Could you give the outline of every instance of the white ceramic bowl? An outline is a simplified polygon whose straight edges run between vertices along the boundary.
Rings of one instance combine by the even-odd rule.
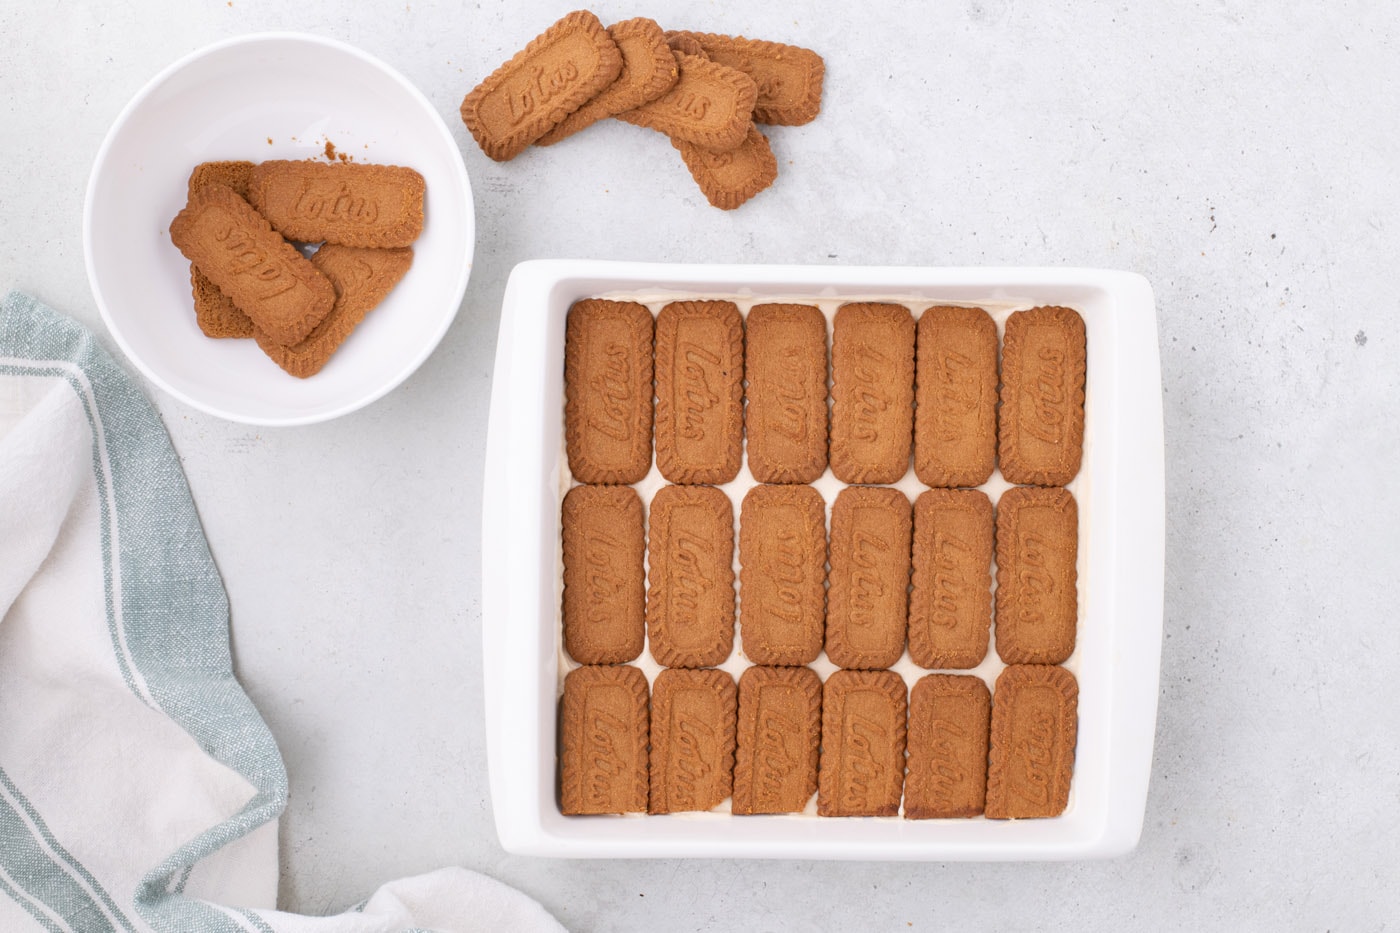
[[[434,349],[459,310],[471,267],[475,231],[471,190],[458,147],[433,105],[398,72],[367,54],[340,42],[309,35],[271,33],[245,36],[211,45],[175,62],[151,80],[120,113],[98,153],[91,174],[84,211],[84,249],[89,280],[99,309],[118,346],[153,383],[195,408],[235,421],[269,425],[305,424],[335,418],[378,399],[406,379]],[[187,178],[195,164],[207,161],[323,158],[328,142],[358,162],[398,164],[416,168],[426,179],[425,229],[414,244],[414,266],[383,303],[367,317],[319,374],[303,381],[284,373],[249,340],[206,338],[195,325],[187,261],[169,241],[168,224],[185,203]]]
[[[1142,827],[1154,738],[1162,627],[1164,554],[1164,472],[1161,391],[1155,308],[1151,288],[1140,275],[1080,269],[974,269],[695,265],[546,261],[521,263],[512,272],[504,297],[491,403],[483,513],[483,658],[489,775],[496,826],[504,848],[520,854],[578,857],[750,857],[945,860],[1075,859],[1119,855],[1135,846]],[[831,313],[844,300],[898,300],[918,313],[931,304],[971,302],[987,308],[1000,323],[1013,309],[1059,303],[1078,309],[1085,321],[1088,352],[1084,465],[1070,486],[1080,506],[1078,647],[1065,664],[1079,679],[1079,725],[1073,781],[1066,813],[1053,819],[1004,821],[982,819],[910,821],[899,818],[821,818],[813,814],[737,817],[723,811],[656,816],[565,817],[557,803],[556,717],[563,673],[574,664],[560,648],[562,572],[559,509],[571,482],[563,447],[563,354],[565,317],[571,302],[584,297],[630,297],[653,306],[681,296],[732,298],[743,310],[756,301],[802,301]],[[992,650],[974,673],[991,682],[1003,666]],[[736,674],[743,669],[741,609],[735,652],[722,667]],[[723,487],[736,503],[752,480],[745,465],[736,481]],[[637,488],[645,501],[662,481],[654,468]],[[814,484],[830,504],[837,488],[829,473]],[[921,673],[906,656],[895,668],[910,684]],[[998,472],[984,488],[994,500],[1006,486]],[[913,497],[921,487],[911,472],[897,486]],[[658,669],[646,653],[636,663],[651,678]],[[832,667],[823,655],[812,667],[824,676]]]

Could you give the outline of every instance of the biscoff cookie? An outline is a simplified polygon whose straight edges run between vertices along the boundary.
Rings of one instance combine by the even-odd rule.
[[[734,479],[741,465],[743,417],[743,320],[735,303],[727,301],[677,301],[664,306],[657,317],[655,363],[656,393],[656,461],[662,476],[675,484],[722,484]]]
[[[825,69],[822,57],[812,50],[781,43],[705,33],[667,33],[668,39],[683,36],[699,45],[711,60],[744,72],[754,80],[758,91],[753,111],[754,121],[766,124],[799,125],[811,122],[819,114]]]
[[[643,672],[629,665],[580,667],[567,674],[564,683],[561,722],[561,810],[565,815],[646,812],[648,804],[648,742],[649,738],[648,685]]]
[[[823,722],[817,811],[820,816],[897,816],[904,783],[907,699],[905,681],[891,670],[867,671],[841,670],[832,673],[824,683],[822,713]]]
[[[705,667],[720,664],[729,656],[733,645],[735,606],[733,559],[734,538],[732,505],[724,492],[709,486],[666,486],[657,491],[650,505],[648,592],[646,606],[646,621],[651,653],[657,662],[667,667]]]
[[[841,306],[834,317],[832,352],[832,395],[830,462],[835,478],[848,484],[894,483],[908,471],[912,441],[914,384],[915,323],[909,310],[900,304],[854,303]]]
[[[562,621],[565,650],[576,661],[585,664],[610,664],[634,660],[642,653],[645,631],[644,517],[642,503],[634,489],[624,486],[575,486],[565,495],[562,507],[563,579]]]
[[[901,490],[883,487],[846,487],[839,492],[832,507],[829,556],[830,564],[825,651],[830,661],[843,668],[874,669],[891,667],[904,652],[911,553],[911,505]]]
[[[743,143],[752,123],[753,106],[757,95],[756,85],[748,76],[737,70],[694,55],[675,53],[679,72],[678,80],[672,88],[660,97],[639,107],[616,114],[616,118],[632,124],[657,130],[676,140],[687,142],[709,151],[731,150]]]
[[[485,154],[495,161],[508,161],[614,82],[623,68],[623,54],[593,13],[581,9],[563,17],[469,92],[460,106],[461,118]]]
[[[920,481],[929,486],[962,487],[983,485],[989,478],[996,462],[997,336],[995,323],[984,309],[964,307],[930,307],[918,319],[916,347],[916,400],[914,438],[914,470]]]
[[[741,648],[750,662],[761,665],[804,665],[816,659],[822,649],[825,611],[826,549],[825,504],[819,492],[807,485],[762,485],[751,488],[742,501],[739,536],[740,590],[739,616]]]
[[[1077,503],[1069,491],[1061,488],[1016,487],[1003,492],[996,509],[996,549],[995,638],[998,655],[1008,664],[1059,664],[1071,656],[1076,642],[1078,525]]]
[[[1002,384],[999,423],[999,452],[1001,473],[1011,483],[1051,486],[1067,485],[1080,470],[1083,443],[1086,365],[1086,334],[1083,319],[1075,310],[1063,307],[1039,307],[1014,313],[1006,321],[1002,357]]]
[[[653,401],[653,343],[654,321],[650,311],[641,303],[592,299],[575,302],[567,315],[565,347],[565,428],[567,456],[571,473],[579,482],[601,484],[640,482],[650,469],[652,450]]]
[[[994,532],[993,507],[987,495],[979,490],[936,489],[923,492],[915,501],[913,527],[913,572],[908,631],[910,658],[921,667],[933,669],[966,669],[978,666],[987,653],[992,614],[991,578]]]
[[[172,243],[253,321],[257,328],[280,345],[300,343],[330,311],[336,299],[333,284],[289,243],[246,201],[225,184],[209,184],[198,190],[175,218],[169,228]]]
[[[738,684],[739,702],[737,748],[731,812],[740,815],[801,812],[816,791],[821,734],[822,683],[816,673],[807,667],[751,667],[744,671]]]
[[[331,311],[303,340],[293,346],[280,346],[254,328],[254,336],[262,350],[286,372],[299,378],[308,378],[320,371],[350,334],[399,282],[411,266],[413,254],[411,249],[372,249],[325,244],[312,256],[311,263],[332,281],[337,297]]]
[[[751,307],[746,320],[745,368],[747,380],[745,416],[748,466],[755,479],[764,483],[811,483],[821,476],[827,466],[827,383],[828,365],[826,319],[817,307],[797,304],[762,304]]]
[[[905,782],[904,815],[906,819],[964,818],[980,815],[985,807],[991,695],[984,681],[973,675],[929,674],[917,681],[911,690],[908,723],[908,771]]]
[[[1052,817],[1062,814],[1067,806],[1076,750],[1078,685],[1070,671],[1054,665],[1012,665],[1003,670],[996,681],[991,718],[990,752],[985,815],[993,819]]]
[[[407,167],[360,163],[322,163],[305,160],[271,160],[253,167],[248,181],[248,201],[287,239],[305,242],[324,242],[364,248],[400,248],[409,246],[420,235],[424,221],[425,181],[420,173]]]
[[[652,691],[650,780],[651,784],[649,811],[654,814],[711,810],[731,794],[735,753],[737,690],[731,675],[715,669],[693,670],[667,669],[657,674]]]
[[[680,153],[687,168],[710,204],[723,210],[735,210],[776,181],[778,166],[767,139],[751,125],[743,141],[734,149],[718,152],[708,151],[692,143],[672,138],[673,145]]]
[[[621,72],[614,82],[574,111],[536,140],[535,145],[550,146],[614,114],[635,108],[658,98],[674,85],[679,75],[678,65],[661,27],[652,19],[638,17],[607,26],[607,34],[616,44],[622,56]]]
[[[191,264],[191,283],[197,324],[205,335],[213,339],[254,337],[255,328],[251,320],[195,266]],[[246,199],[248,182],[254,163],[240,160],[223,160],[199,163],[192,171],[187,183],[187,198],[208,184],[224,184]]]

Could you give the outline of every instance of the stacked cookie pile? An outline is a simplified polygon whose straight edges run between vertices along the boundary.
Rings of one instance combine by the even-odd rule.
[[[777,175],[777,163],[768,142],[754,124],[801,125],[813,120],[819,111],[825,63],[815,52],[794,46],[723,35],[663,30],[655,21],[640,16],[605,28],[592,12],[578,10],[561,19],[474,88],[460,106],[461,117],[485,154],[498,161],[510,160],[531,145],[550,146],[609,116],[666,134],[710,203],[725,210],[736,208],[772,184]]]
[[[171,241],[189,261],[196,323],[211,338],[253,338],[270,359],[291,375],[305,379],[318,373],[369,312],[381,302],[407,272],[414,256],[410,246],[423,230],[425,181],[417,171],[399,166],[276,160],[257,164],[247,161],[216,161],[197,164],[187,182],[187,203],[170,224]],[[297,244],[322,244],[309,260]]]
[[[729,301],[671,301],[655,315],[641,303],[590,299],[572,306],[565,331],[566,449],[575,485],[563,499],[563,646],[579,665],[564,681],[560,796],[565,814],[712,810],[730,796],[735,814],[801,812],[816,791],[820,816],[898,815],[908,818],[1055,816],[1067,803],[1077,730],[1077,683],[1061,664],[1075,651],[1078,508],[1066,485],[1078,473],[1082,452],[1086,347],[1083,321],[1073,309],[1041,306],[1007,318],[998,378],[998,328],[979,307],[929,307],[918,318],[898,303],[848,303],[833,314],[829,358],[827,315],[809,304],[756,304],[744,315]],[[738,505],[738,644],[746,666],[737,685],[726,671],[735,641],[734,504],[722,488],[740,474],[745,450],[754,485]],[[995,646],[1003,663],[994,698],[980,676],[954,673],[983,664],[993,623],[991,569],[996,554]],[[646,509],[635,488],[651,470],[653,423],[656,466],[665,481]],[[982,490],[998,462],[1010,487],[994,505]],[[924,490],[913,503],[897,488],[911,461]],[[634,662],[646,649],[663,668],[651,689]],[[909,689],[895,667],[907,649],[912,664],[927,671]],[[829,469],[842,486],[829,505],[814,485]],[[823,681],[811,666],[823,652],[836,669]]]

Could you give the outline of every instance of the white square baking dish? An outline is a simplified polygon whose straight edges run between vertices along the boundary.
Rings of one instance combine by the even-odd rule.
[[[513,853],[562,857],[705,857],[942,860],[1077,859],[1116,856],[1135,847],[1143,821],[1155,726],[1163,607],[1164,479],[1160,366],[1153,294],[1145,278],[1130,273],[1086,269],[692,265],[553,260],[520,263],[511,274],[503,302],[490,413],[483,511],[483,665],[488,763],[494,816],[502,845]],[[563,352],[565,318],[571,303],[585,297],[632,298],[657,308],[667,300],[686,297],[730,298],[746,309],[758,301],[804,301],[828,311],[848,300],[897,300],[918,313],[931,304],[979,304],[1001,324],[1011,310],[1045,304],[1073,306],[1085,319],[1088,348],[1084,461],[1071,486],[1080,508],[1078,647],[1067,663],[1080,687],[1078,743],[1069,807],[1059,818],[1015,821],[816,817],[814,813],[737,817],[725,812],[657,816],[565,817],[558,806],[556,718],[563,674],[573,665],[560,648],[561,557],[559,508],[571,481],[563,448]],[[991,651],[977,673],[990,681],[1003,666]],[[751,482],[745,465],[739,480],[724,487],[736,501]],[[661,482],[654,469],[638,487],[645,501]],[[738,645],[725,668],[736,674],[746,665]],[[921,673],[905,656],[898,668],[908,682]],[[912,496],[921,488],[911,471],[898,486]],[[984,489],[995,498],[1006,485],[997,474]],[[657,669],[646,653],[637,663],[651,677]],[[830,474],[816,485],[831,502]],[[832,668],[823,658],[812,666],[824,676]]]

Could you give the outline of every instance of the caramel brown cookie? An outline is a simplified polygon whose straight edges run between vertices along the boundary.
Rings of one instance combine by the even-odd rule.
[[[763,665],[804,665],[816,659],[822,649],[825,611],[826,549],[825,504],[818,490],[806,485],[773,486],[767,485],[753,487],[744,497],[741,508],[739,540],[740,583],[740,635],[743,652],[752,663]]]
[[[925,490],[914,504],[913,549],[913,574],[909,613],[909,649],[912,660],[921,667],[933,669],[966,669],[978,666],[987,653],[992,614],[991,575],[994,524],[992,503],[980,490],[937,490]]]
[[[299,378],[308,378],[318,373],[369,312],[377,307],[408,271],[413,259],[412,249],[371,249],[325,244],[312,257],[312,264],[332,281],[337,297],[331,311],[303,340],[293,346],[281,346],[254,328],[254,336],[262,350],[286,372]]]
[[[737,815],[801,812],[817,789],[818,756],[821,737],[822,683],[814,671],[805,667],[754,667],[746,669],[738,682],[739,704],[737,749],[733,791],[732,812]]]
[[[731,150],[743,143],[752,123],[753,106],[758,92],[754,82],[740,71],[693,55],[675,53],[679,71],[677,83],[662,96],[637,108],[616,114],[616,118],[632,124],[657,130],[676,140],[687,142],[709,151]]]
[[[865,669],[887,668],[897,662],[904,650],[907,618],[907,598],[910,575],[911,511],[909,502],[901,490],[881,487],[846,487],[839,492],[832,508],[826,652],[831,661],[842,668]]]
[[[662,307],[656,322],[656,455],[659,471],[670,482],[688,484],[718,484],[733,481],[741,465],[743,416],[743,320],[735,304],[727,301],[678,301]]]
[[[998,654],[1008,664],[1059,664],[1072,654],[1076,641],[1078,524],[1077,503],[1067,489],[1018,487],[1003,492],[996,509],[996,552],[995,637]]]
[[[565,495],[561,511],[564,585],[562,611],[564,645],[571,658],[583,664],[610,664],[634,660],[642,653],[645,631],[644,519],[642,503],[633,488],[620,486],[575,486]]]
[[[985,815],[993,819],[1053,817],[1065,812],[1074,764],[1077,736],[1077,681],[1067,669],[1048,665],[1011,665],[997,679],[992,710],[989,766]]]
[[[651,780],[650,813],[657,813],[712,810],[731,794],[735,752],[737,692],[732,676],[722,671],[666,669],[658,674],[653,685],[651,727]]]
[[[907,698],[904,680],[892,671],[858,671],[844,670],[831,673],[824,685],[822,707],[823,724],[817,814],[824,816],[897,816],[904,782]]]
[[[425,179],[415,170],[398,166],[357,163],[323,163],[308,161],[273,160],[256,165],[249,176],[248,200],[285,238],[305,242],[324,242],[365,248],[400,248],[409,246],[420,235],[424,220]]]
[[[247,202],[225,184],[209,184],[198,190],[169,226],[172,243],[253,321],[257,328],[280,345],[300,343],[330,311],[336,299],[333,284],[267,223]]]
[[[633,666],[578,667],[565,677],[561,718],[561,810],[565,815],[645,812],[648,804],[648,686],[644,674]]]
[[[825,63],[820,55],[809,49],[779,43],[733,36],[688,32],[684,33],[668,33],[668,39],[683,36],[699,45],[711,60],[742,71],[753,79],[757,87],[757,95],[753,111],[754,119],[763,124],[799,125],[811,122],[820,112]]]
[[[639,303],[591,299],[575,302],[567,315],[565,348],[566,448],[571,474],[584,483],[636,483],[649,472],[652,454],[653,397],[653,342],[654,320],[649,310]]]
[[[991,316],[980,308],[930,307],[919,319],[917,330],[916,413],[914,435],[914,469],[921,482],[930,486],[957,487],[982,485],[990,477],[995,464],[997,383],[997,331]]]
[[[734,536],[732,503],[723,492],[710,486],[666,486],[657,491],[651,503],[650,514],[648,593],[645,612],[651,653],[658,663],[670,667],[705,667],[720,664],[729,656],[733,645],[735,606],[733,559]]]
[[[724,210],[734,210],[768,187],[777,179],[778,167],[767,138],[751,125],[743,141],[734,149],[718,152],[708,151],[692,143],[673,138],[672,143],[680,153],[687,168],[711,205]]]
[[[251,320],[201,272],[191,263],[191,281],[197,324],[205,335],[212,338],[240,338],[253,337],[255,328]],[[208,184],[225,184],[241,197],[247,197],[247,185],[254,163],[247,161],[210,161],[196,165],[187,181],[187,198]]]
[[[461,118],[485,154],[495,161],[508,161],[614,82],[623,68],[623,54],[593,13],[582,10],[570,13],[549,28],[467,94],[460,107]]]
[[[913,421],[915,324],[909,309],[895,304],[859,303],[842,305],[835,315],[831,361],[833,369],[830,460],[834,476],[846,484],[893,483],[902,478],[909,468]]]
[[[904,815],[907,819],[963,818],[981,815],[985,806],[991,696],[986,684],[977,676],[930,674],[916,682],[910,693],[907,772],[905,784]]]
[[[655,21],[643,16],[614,24],[606,30],[617,46],[622,56],[621,72],[614,82],[561,121],[534,142],[537,146],[550,146],[614,114],[635,108],[658,98],[675,84],[679,74],[678,65],[663,31]]]
[[[1080,470],[1083,443],[1086,363],[1086,334],[1083,319],[1075,310],[1062,307],[1040,307],[1011,314],[1006,323],[1003,347],[1001,403],[999,421],[999,455],[1002,474],[1010,483],[1055,486],[1068,484]]]
[[[827,466],[827,385],[828,363],[826,319],[817,307],[797,304],[762,304],[753,306],[747,315],[745,360],[747,409],[745,415],[748,466],[755,479],[764,483],[810,483],[821,477]]]

